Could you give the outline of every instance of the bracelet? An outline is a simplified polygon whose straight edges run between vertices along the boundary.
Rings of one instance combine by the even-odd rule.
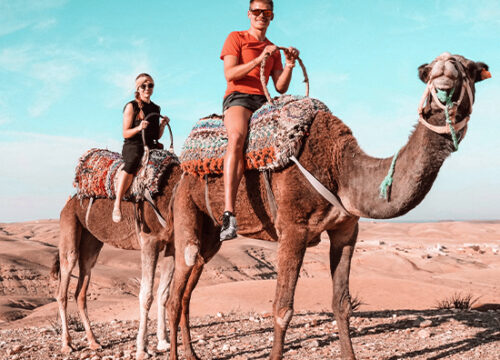
[[[288,63],[288,62],[284,65],[287,67],[295,68],[293,67],[295,67],[295,63]]]

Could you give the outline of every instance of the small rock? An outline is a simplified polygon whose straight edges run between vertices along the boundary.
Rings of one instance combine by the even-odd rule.
[[[224,344],[222,348],[223,351],[228,351],[230,348],[229,344]]]
[[[431,334],[428,330],[422,329],[424,330],[420,330],[418,333],[419,338],[424,339],[428,338],[432,335]]]
[[[425,320],[421,322],[420,321],[419,327],[422,328],[426,328],[431,326],[432,325],[432,321],[430,320]]]
[[[23,346],[21,345],[14,345],[7,351],[8,355],[12,355],[17,354],[23,350]]]
[[[203,339],[199,339],[198,341],[199,342],[197,343],[202,345],[206,343],[207,342]]]
[[[220,312],[217,312],[216,316],[220,318],[224,317],[222,316],[224,315]]]
[[[239,349],[235,346],[230,346],[229,350],[232,352],[235,352]]]

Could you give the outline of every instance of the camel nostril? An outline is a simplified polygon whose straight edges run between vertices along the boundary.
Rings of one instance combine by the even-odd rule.
[[[453,62],[449,61],[447,61],[444,65],[444,75],[448,77],[453,79],[457,79],[458,77],[458,71],[455,66]]]

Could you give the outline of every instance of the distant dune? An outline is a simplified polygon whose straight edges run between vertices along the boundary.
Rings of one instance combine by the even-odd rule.
[[[352,261],[350,293],[362,301],[360,310],[367,311],[390,309],[432,309],[440,301],[458,292],[479,297],[478,303],[500,304],[500,221],[474,222],[400,223],[361,222],[357,247]],[[32,222],[0,224],[0,327],[19,327],[28,324],[44,324],[55,318],[57,307],[54,298],[56,283],[48,278],[53,256],[57,250],[59,229],[57,220],[40,220]],[[191,312],[193,316],[211,315],[224,311],[258,312],[271,311],[276,277],[276,244],[247,238],[240,238],[223,244],[222,249],[206,267],[199,285],[193,295]],[[133,320],[138,318],[137,296],[140,276],[139,252],[121,250],[105,245],[92,275],[89,306],[90,318],[102,321],[114,319]],[[295,304],[296,310],[329,311],[332,291],[329,270],[329,242],[325,236],[318,246],[308,249],[300,275]],[[69,311],[76,311],[73,300]],[[72,292],[76,284],[75,278],[71,283]],[[150,313],[154,319],[156,309]]]

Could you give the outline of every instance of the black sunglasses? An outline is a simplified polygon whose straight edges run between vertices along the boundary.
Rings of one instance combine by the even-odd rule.
[[[261,14],[265,15],[263,16],[268,18],[271,17],[273,14],[273,10],[267,9],[249,9],[250,12],[256,17],[260,16],[260,14]]]
[[[143,84],[139,87],[143,90],[146,90],[146,88],[148,89],[152,89],[154,88],[154,84],[153,83],[149,83],[147,84]]]

